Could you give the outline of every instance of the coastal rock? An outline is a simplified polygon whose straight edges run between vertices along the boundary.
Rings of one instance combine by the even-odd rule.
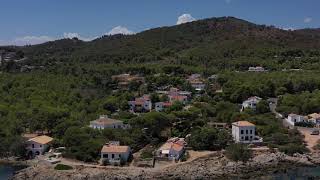
[[[31,167],[21,171],[13,178],[19,180],[24,180],[28,179],[37,180],[101,180],[110,179],[119,180],[142,179],[164,179],[168,180],[173,179],[216,179],[230,177],[232,176],[245,178],[248,177],[255,177],[265,173],[277,171],[282,168],[287,168],[291,165],[295,166],[298,164],[311,165],[314,157],[306,155],[302,155],[288,156],[282,153],[267,153],[256,156],[246,163],[240,162],[232,162],[225,157],[220,155],[215,155],[199,158],[192,161],[178,164],[173,164],[164,168],[149,168],[127,167],[105,167],[103,168],[77,167],[73,170],[67,171],[59,171],[55,170],[51,167],[40,166],[36,167]],[[316,161],[320,160],[319,157]]]

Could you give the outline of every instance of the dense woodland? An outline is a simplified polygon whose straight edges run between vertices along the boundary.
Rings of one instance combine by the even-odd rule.
[[[250,111],[240,112],[239,103],[251,96],[259,96],[265,99],[272,97],[279,97],[278,111],[287,114],[292,112],[306,114],[320,111],[320,79],[319,75],[320,59],[320,30],[307,30],[286,31],[273,27],[258,25],[231,17],[207,19],[172,27],[157,28],[129,36],[119,35],[102,37],[91,42],[85,42],[75,39],[65,39],[34,46],[16,47],[1,47],[7,51],[13,51],[28,59],[22,62],[6,62],[1,65],[0,84],[0,156],[20,155],[24,153],[22,134],[28,132],[46,132],[55,138],[54,146],[67,146],[66,156],[85,161],[96,161],[103,144],[109,140],[118,140],[123,144],[130,145],[135,152],[149,144],[158,145],[169,137],[174,136],[184,137],[191,133],[189,144],[196,150],[217,150],[224,149],[232,143],[229,132],[209,127],[207,122],[224,122],[229,124],[239,120],[247,120],[257,125],[258,134],[262,136],[269,147],[275,147],[289,154],[306,151],[298,131],[285,129],[269,110],[267,101],[261,101],[256,112]],[[157,87],[170,85],[185,90],[194,91],[185,79],[187,74],[200,73],[205,77],[215,74],[219,77],[214,83],[222,87],[222,94],[208,88],[190,102],[193,107],[185,111],[180,103],[163,112],[151,112],[137,116],[128,112],[128,100],[143,94],[151,94],[155,102],[159,97],[153,94]],[[88,127],[90,121],[97,119],[100,114],[106,114],[130,124],[132,128],[128,130],[111,130],[97,131]],[[118,85],[111,80],[111,76],[120,73],[140,74],[146,78],[146,84],[131,83],[127,91],[114,91]],[[249,66],[263,65],[270,72],[262,73],[252,73],[246,72]],[[20,72],[21,66],[43,66],[28,72]]]

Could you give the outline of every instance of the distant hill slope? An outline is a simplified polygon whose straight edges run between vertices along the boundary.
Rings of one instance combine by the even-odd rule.
[[[66,39],[54,41],[39,45],[24,47],[22,49],[32,62],[43,64],[58,61],[81,62],[105,62],[126,63],[131,62],[135,63],[148,62],[172,62],[189,64],[200,63],[213,63],[226,59],[249,58],[269,58],[277,56],[320,56],[320,29],[307,29],[291,31],[287,31],[270,26],[260,25],[232,17],[223,17],[219,18],[211,18],[170,27],[163,27],[149,30],[133,35],[127,36],[123,35],[105,36],[90,42],[85,42],[75,39]]]

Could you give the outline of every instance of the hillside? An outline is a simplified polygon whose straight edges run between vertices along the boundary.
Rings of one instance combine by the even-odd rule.
[[[264,64],[262,60],[269,59],[276,57],[311,57],[320,56],[320,29],[307,29],[291,31],[287,31],[270,26],[258,25],[239,19],[232,17],[222,17],[220,18],[212,18],[170,27],[163,27],[149,30],[133,35],[127,36],[123,35],[105,36],[90,42],[85,42],[75,39],[65,39],[34,46],[22,47],[31,64],[46,64],[59,61],[66,62],[81,62],[85,63],[89,62],[108,63],[135,63],[168,62],[177,64],[196,65],[219,65],[231,62],[238,61],[245,64],[256,64],[260,62]]]

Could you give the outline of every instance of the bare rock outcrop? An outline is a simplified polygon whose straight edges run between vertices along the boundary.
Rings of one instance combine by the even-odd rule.
[[[315,158],[310,155],[301,155],[297,154],[293,156],[288,156],[283,153],[268,153],[259,155],[253,158],[249,161],[245,163],[241,162],[235,162],[228,160],[222,153],[216,153],[209,156],[199,158],[189,162],[176,164],[163,168],[147,168],[125,167],[112,167],[96,168],[80,166],[76,166],[74,170],[68,171],[58,171],[53,169],[53,167],[44,166],[30,167],[22,171],[15,175],[14,179],[21,180],[29,179],[38,180],[100,180],[111,179],[118,180],[141,179],[227,179],[233,176],[246,178],[258,176],[264,173],[270,173],[277,172],[282,169],[285,169],[291,166],[302,165],[314,165],[314,162],[320,162],[319,159],[315,160]]]

